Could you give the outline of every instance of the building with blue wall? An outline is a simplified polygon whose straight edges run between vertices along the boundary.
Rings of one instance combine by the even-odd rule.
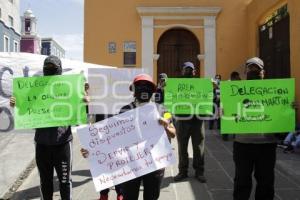
[[[42,38],[41,43],[41,54],[44,55],[54,55],[58,57],[63,58],[65,57],[65,50],[52,38]]]
[[[0,52],[19,52],[20,50],[21,28],[20,23],[21,25],[20,14],[20,1],[18,0],[1,0],[0,3]]]

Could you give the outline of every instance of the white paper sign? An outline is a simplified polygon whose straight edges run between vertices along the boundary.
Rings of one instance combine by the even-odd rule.
[[[92,68],[88,70],[88,81],[90,86],[89,93],[91,100],[89,104],[89,114],[117,114],[121,107],[126,104],[130,103],[133,99],[132,94],[129,89],[131,83],[135,76],[142,73],[142,69],[121,69],[123,68],[117,69],[102,69]]]
[[[166,167],[176,162],[172,149],[164,129],[158,122],[159,115],[155,103],[150,103],[140,107],[129,111],[83,128],[78,128],[77,132],[79,136],[82,146],[89,151],[89,164],[96,190],[99,191],[141,176]]]

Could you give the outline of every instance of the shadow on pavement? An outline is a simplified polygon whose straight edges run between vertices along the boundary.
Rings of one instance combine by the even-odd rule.
[[[22,190],[17,192],[12,196],[11,200],[26,200],[38,198],[40,197],[40,187],[38,186],[37,186],[24,190]],[[89,177],[81,181],[72,181],[72,188],[80,187],[81,186],[93,180],[92,179],[92,178],[89,170],[77,170],[79,171],[74,171],[72,172],[72,176],[80,176]],[[58,179],[55,175],[54,180],[54,189],[53,193],[58,192],[59,190]]]
[[[76,175],[79,176],[92,177],[90,171],[91,170],[77,170],[79,171],[74,171],[72,172],[72,176]]]

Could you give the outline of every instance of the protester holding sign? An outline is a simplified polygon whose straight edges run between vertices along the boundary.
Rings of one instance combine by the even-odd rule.
[[[233,191],[234,200],[248,200],[250,197],[252,186],[252,174],[254,171],[254,175],[257,182],[255,197],[256,200],[272,200],[274,197],[274,170],[276,159],[276,139],[274,135],[270,134],[250,134],[241,134],[235,136],[235,141],[233,145],[233,157],[235,165],[234,192]],[[259,58],[255,57],[250,59],[246,63],[246,72],[247,80],[259,80],[263,79],[264,73],[263,69],[264,67],[264,62]]]
[[[41,193],[42,199],[47,200],[52,200],[53,192],[53,172],[54,168],[55,168],[59,181],[61,198],[64,200],[68,200],[72,199],[72,184],[71,180],[72,152],[72,134],[70,125],[63,127],[57,127],[37,128],[35,133],[36,153],[36,161],[40,176],[41,188]],[[48,56],[44,61],[43,72],[44,76],[62,75],[62,68],[61,61],[58,57],[54,56]],[[10,104],[13,108],[17,101],[22,101],[13,97],[10,100]],[[83,101],[87,102],[88,100],[87,96],[85,96]]]
[[[166,73],[163,73],[159,74],[158,80],[158,84],[155,95],[155,102],[159,104],[163,104],[164,102],[164,92],[165,84],[166,80],[168,77]]]
[[[136,200],[138,199],[141,182],[143,182],[144,190],[144,196],[143,194],[145,200],[158,200],[160,193],[160,188],[161,184],[164,174],[164,169],[160,169],[123,183],[120,186],[123,192],[123,200]],[[130,85],[130,90],[134,92],[135,101],[125,106],[121,109],[120,113],[126,112],[149,103],[152,96],[155,91],[155,85],[150,76],[146,74],[140,74],[135,77],[131,86]],[[165,129],[168,136],[172,138],[175,137],[175,129],[171,122],[167,119],[160,118],[159,122]],[[89,156],[89,152],[83,148],[81,151],[83,156],[85,157]],[[163,116],[163,109],[159,110]],[[160,108],[158,104],[158,108]]]
[[[213,119],[209,121],[209,129],[212,130],[214,129],[214,125],[216,121],[217,123],[217,129],[220,129],[220,119],[219,115],[220,103],[220,79],[216,79],[221,75],[216,75],[215,79],[213,81],[212,79],[213,87],[213,92],[214,96],[213,100],[214,104],[213,111],[214,114]]]
[[[176,115],[176,125],[178,146],[179,166],[179,173],[174,177],[174,181],[180,181],[188,177],[188,171],[189,161],[187,149],[188,147],[189,138],[192,137],[193,153],[193,167],[195,170],[195,178],[203,183],[207,181],[204,175],[204,146],[205,134],[202,129],[203,120],[199,119],[199,116],[195,115]],[[192,62],[185,62],[182,69],[182,74],[183,78],[193,78],[195,75],[195,68]]]
[[[137,200],[139,195],[139,189],[142,181],[143,181],[144,191],[144,200],[158,200],[160,193],[160,188],[161,184],[164,174],[164,169],[158,170],[151,173],[124,183],[122,185],[124,192],[124,200]],[[132,109],[143,105],[149,102],[152,96],[155,91],[155,85],[152,79],[149,75],[145,74],[140,74],[135,77],[131,86],[131,89],[134,93],[135,101],[128,105],[123,107],[120,112],[121,113],[128,111]],[[164,126],[167,133],[169,137],[175,137],[175,128],[171,123],[164,119],[160,119],[160,124]]]

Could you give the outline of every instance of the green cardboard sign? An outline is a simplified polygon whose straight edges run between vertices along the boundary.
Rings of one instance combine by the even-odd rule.
[[[213,85],[210,79],[190,78],[168,78],[166,81],[166,85],[164,95],[164,104],[169,112],[176,114],[199,114],[208,115],[212,114],[213,108]]]
[[[84,91],[84,77],[81,75],[67,75],[63,76],[48,76],[24,78],[15,78],[13,81],[13,95],[16,99],[15,114],[15,129],[24,129],[50,127],[65,126],[83,124],[87,122],[86,105],[83,101]]]
[[[222,134],[265,133],[263,134],[272,133],[288,132],[294,130],[295,126],[295,111],[291,106],[295,99],[295,79],[271,79],[269,80],[260,80],[238,81],[229,81],[221,82],[221,104],[223,107],[223,115],[221,121],[221,130]]]

